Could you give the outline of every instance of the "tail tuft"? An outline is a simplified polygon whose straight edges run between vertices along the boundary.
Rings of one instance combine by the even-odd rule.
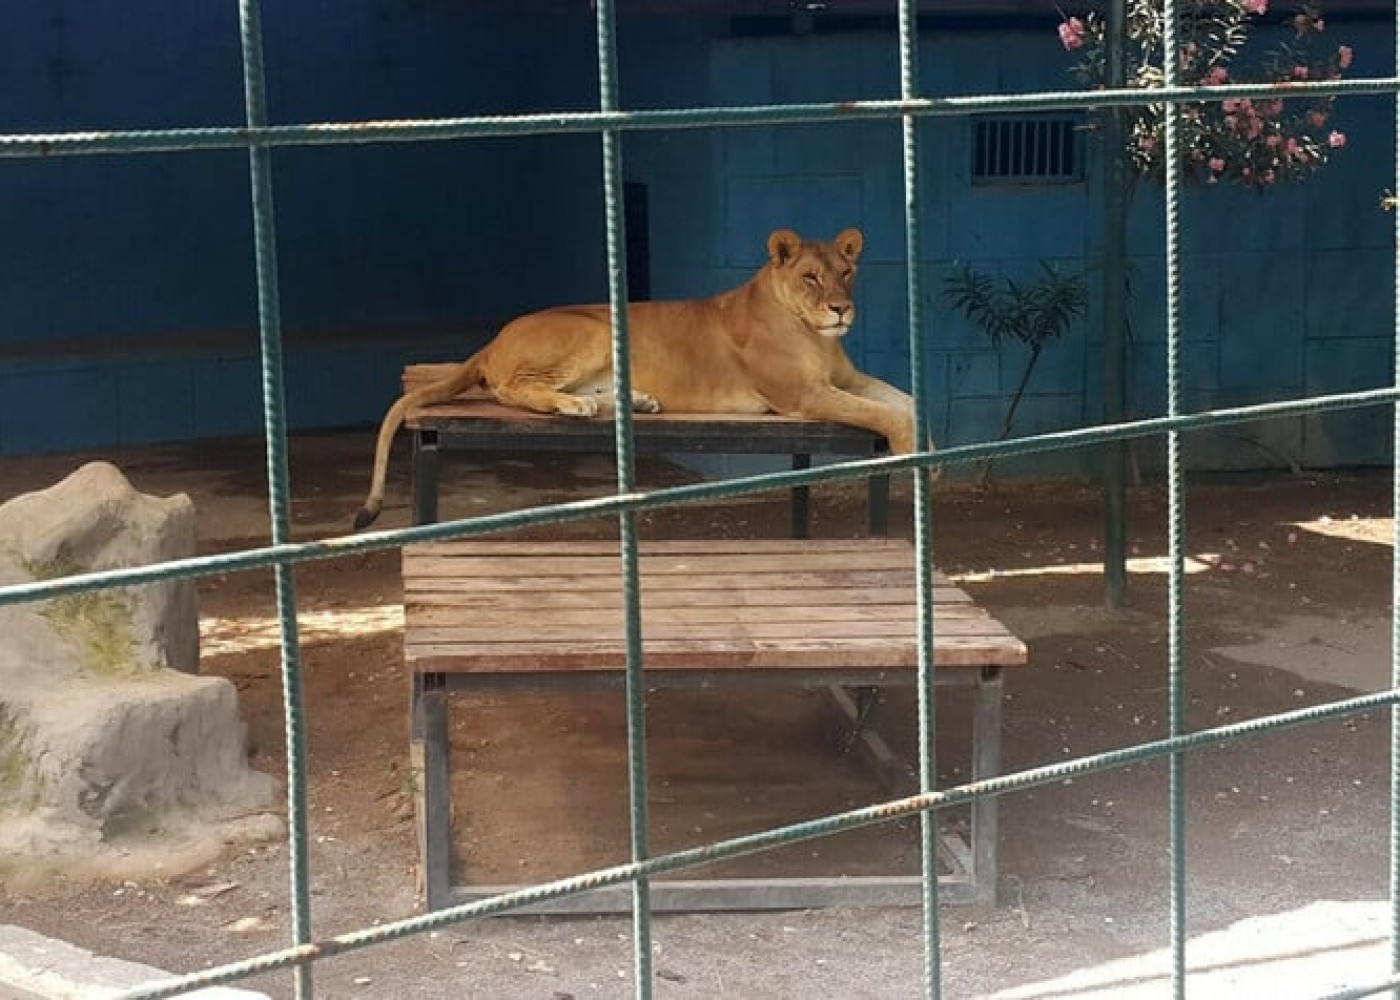
[[[353,523],[353,530],[360,531],[372,524],[379,517],[380,509],[378,506],[373,507],[366,505],[359,510],[356,514]]]

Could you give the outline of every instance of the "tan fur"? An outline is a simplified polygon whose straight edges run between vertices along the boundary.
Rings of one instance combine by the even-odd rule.
[[[833,242],[804,241],[790,230],[777,230],[768,238],[768,260],[746,284],[708,299],[630,304],[628,315],[634,409],[647,412],[710,413],[775,413],[831,421],[867,429],[886,437],[895,452],[913,450],[913,402],[905,392],[855,369],[839,342],[856,316],[851,291],[864,238],[857,229],[845,229]],[[358,530],[373,521],[382,507],[389,451],[394,436],[410,409],[444,401],[484,383],[500,402],[540,412],[592,417],[610,398],[611,358],[609,309],[606,304],[552,308],[517,318],[445,380],[405,394],[387,411],[378,434],[371,490],[354,524]]]

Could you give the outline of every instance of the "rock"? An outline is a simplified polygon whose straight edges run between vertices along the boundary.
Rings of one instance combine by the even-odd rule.
[[[38,857],[88,855],[127,848],[134,839],[215,826],[267,806],[276,787],[270,777],[248,767],[235,687],[226,678],[198,676],[198,618],[192,581],[180,581],[0,607],[0,813],[0,863]],[[191,556],[195,553],[193,506],[187,497],[155,498],[138,494],[115,467],[99,463],[85,466],[56,487],[0,504],[0,584]]]
[[[0,582],[70,575],[76,573],[138,566],[196,555],[194,503],[184,494],[162,499],[138,493],[116,467],[100,461],[86,465],[52,488],[19,496],[0,506],[0,553],[19,563],[17,568],[0,566]],[[86,666],[100,673],[165,668],[196,672],[200,653],[195,583],[188,579],[60,598],[50,604],[48,617],[70,635],[80,635],[87,651]]]

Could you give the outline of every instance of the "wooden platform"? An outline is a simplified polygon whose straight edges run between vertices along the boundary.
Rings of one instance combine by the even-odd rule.
[[[639,556],[643,662],[649,687],[788,686],[862,688],[913,684],[918,655],[913,550],[904,540],[677,541],[644,543]],[[429,905],[433,908],[502,891],[502,887],[453,887],[450,874],[451,814],[447,776],[447,693],[451,690],[564,690],[619,686],[626,666],[620,559],[615,543],[472,541],[412,545],[404,550],[405,656],[413,682],[415,760],[422,763],[422,852]],[[936,682],[976,686],[973,779],[994,774],[999,766],[1000,669],[1025,663],[1026,647],[958,588],[940,577],[934,589]],[[918,879],[894,877],[871,884],[847,879],[776,885],[761,879],[654,883],[657,909],[746,908],[808,906],[870,901],[918,903]],[[951,898],[982,899],[995,888],[995,800],[974,803],[971,844],[949,845]],[[625,896],[590,893],[565,902],[563,909],[595,911],[625,905]]]
[[[586,418],[541,414],[499,404],[482,391],[473,391],[446,403],[412,409],[405,420],[413,435],[414,523],[433,523],[438,517],[438,468],[442,451],[504,452],[556,451],[610,454],[614,449],[614,423],[609,414]],[[663,413],[634,415],[634,445],[639,455],[715,454],[720,455],[791,455],[793,468],[808,468],[813,454],[871,458],[887,452],[883,438],[868,431],[839,424],[768,414],[723,415],[711,414]],[[869,481],[869,521],[871,534],[887,534],[889,477],[872,477]],[[401,377],[404,390],[416,389],[449,374],[453,364],[417,364],[406,367]],[[807,536],[809,492],[805,486],[792,489],[792,536]]]

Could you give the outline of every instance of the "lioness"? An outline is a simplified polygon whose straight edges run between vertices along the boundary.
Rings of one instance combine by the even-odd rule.
[[[641,412],[770,413],[826,420],[868,429],[885,437],[894,451],[904,453],[914,449],[913,402],[908,394],[855,368],[839,343],[856,318],[851,293],[864,238],[858,229],[844,229],[833,242],[804,241],[792,230],[780,229],[767,238],[768,261],[744,285],[705,300],[635,303],[628,306],[633,409]],[[371,524],[382,510],[388,457],[394,435],[411,409],[448,400],[484,383],[499,402],[538,412],[590,417],[612,401],[612,374],[609,307],[605,305],[555,307],[516,318],[447,378],[403,395],[386,413],[378,434],[370,492],[354,521],[356,531]]]

